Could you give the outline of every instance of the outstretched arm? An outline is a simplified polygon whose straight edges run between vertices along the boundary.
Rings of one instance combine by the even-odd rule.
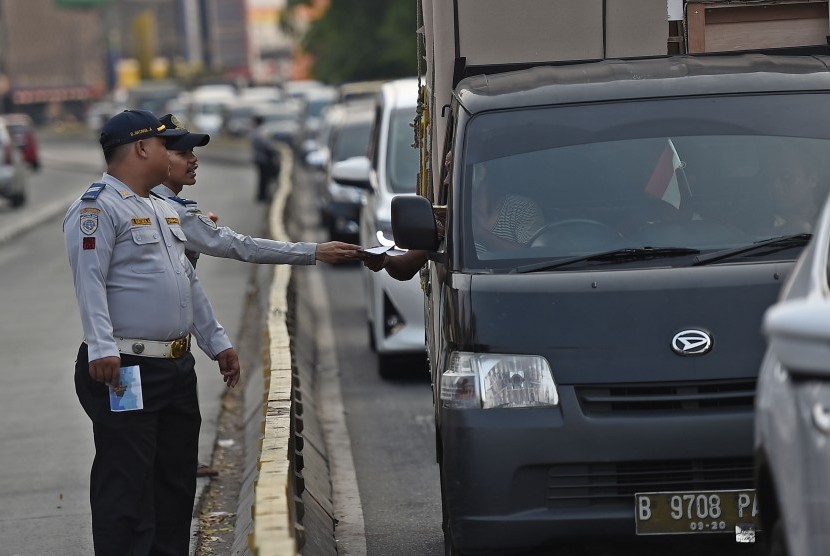
[[[390,256],[385,253],[380,255],[364,255],[363,263],[366,267],[375,272],[385,269],[388,274],[393,278],[400,281],[405,281],[410,279],[415,276],[428,260],[426,251],[420,250],[410,250],[403,254],[396,256]]]

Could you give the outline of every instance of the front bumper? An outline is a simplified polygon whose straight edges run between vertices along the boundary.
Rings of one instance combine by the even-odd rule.
[[[752,410],[666,412],[650,414],[586,415],[581,409],[574,386],[559,386],[560,407],[544,408],[469,410],[441,410],[442,476],[447,515],[454,542],[461,551],[510,551],[578,540],[603,538],[635,538],[634,496],[635,492],[736,489],[753,488],[752,438],[753,420]]]

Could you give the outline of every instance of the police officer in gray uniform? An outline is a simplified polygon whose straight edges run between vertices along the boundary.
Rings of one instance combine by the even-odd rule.
[[[200,253],[213,256],[257,263],[276,264],[309,265],[319,260],[329,263],[336,263],[358,260],[360,246],[335,241],[318,244],[305,242],[295,243],[256,238],[239,234],[227,227],[220,226],[200,210],[196,201],[179,197],[184,185],[195,185],[198,160],[192,149],[208,144],[210,135],[189,132],[175,116],[168,114],[159,119],[167,128],[179,130],[183,135],[167,139],[167,147],[171,152],[171,171],[164,183],[154,188],[153,192],[169,200],[178,214],[180,224],[187,238],[186,254],[195,267]]]
[[[110,118],[100,134],[108,171],[71,205],[62,224],[85,336],[78,353],[75,370],[76,394],[92,423],[96,452],[92,469],[90,491],[95,555],[187,555],[195,490],[200,418],[193,357],[189,350],[191,335],[206,354],[218,361],[220,372],[229,388],[239,383],[239,358],[218,321],[184,251],[185,236],[176,213],[166,201],[151,196],[149,191],[169,174],[169,158],[164,139],[184,133],[168,129],[150,112],[130,109]]]

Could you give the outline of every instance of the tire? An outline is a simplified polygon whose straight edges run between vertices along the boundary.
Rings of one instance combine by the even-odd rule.
[[[451,532],[446,530],[444,533],[444,556],[463,556],[461,552],[458,551],[453,542]]]
[[[769,537],[769,556],[788,556],[788,552],[786,544],[786,541],[783,524],[780,515],[773,525]]]
[[[441,495],[442,519],[442,526],[444,542],[444,556],[462,556],[462,553],[457,548],[453,539],[451,530],[449,526],[449,520],[445,498],[443,472],[442,465],[439,464],[439,471]]]
[[[12,207],[16,208],[20,207],[25,204],[26,200],[26,196],[24,192],[20,192],[13,195],[9,198],[10,203]]]
[[[396,362],[399,360],[393,355],[377,353],[377,359],[378,371],[381,378],[386,379],[392,378],[396,376],[395,368],[397,367]]]

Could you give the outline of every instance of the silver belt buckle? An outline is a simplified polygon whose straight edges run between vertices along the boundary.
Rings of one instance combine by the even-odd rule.
[[[143,353],[145,349],[145,345],[143,343],[139,342],[134,342],[131,347],[133,353],[139,355]]]

